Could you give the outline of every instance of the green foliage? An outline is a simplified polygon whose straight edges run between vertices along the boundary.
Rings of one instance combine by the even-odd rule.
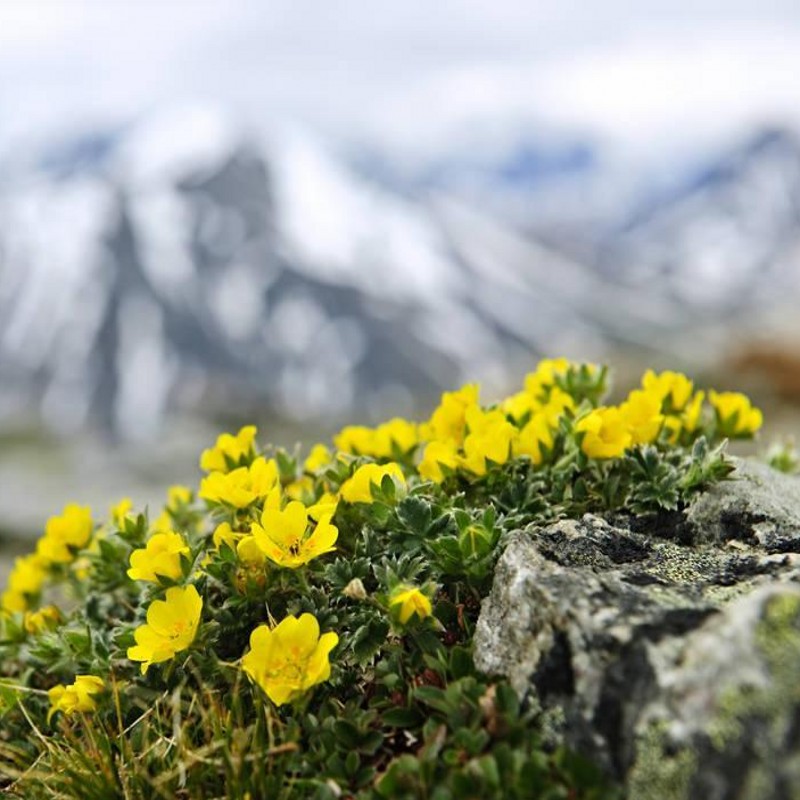
[[[772,468],[777,470],[786,474],[796,474],[800,473],[800,456],[794,444],[793,440],[789,440],[775,443],[767,452],[766,459]]]
[[[572,753],[543,747],[536,714],[518,699],[506,681],[477,673],[472,660],[472,633],[502,545],[512,531],[590,512],[644,514],[682,510],[694,494],[729,474],[716,419],[700,417],[701,394],[693,418],[686,417],[692,382],[668,376],[665,385],[689,390],[647,397],[617,411],[598,408],[608,381],[607,369],[547,362],[525,383],[529,391],[488,410],[477,407],[477,389],[447,396],[429,424],[434,438],[425,439],[414,424],[397,419],[376,430],[350,429],[351,447],[321,455],[314,465],[278,448],[259,453],[253,427],[222,437],[200,462],[213,465],[198,494],[176,486],[159,520],[121,509],[86,542],[72,547],[68,562],[23,565],[36,586],[7,592],[0,641],[0,791],[20,798],[315,798],[547,798],[553,800],[603,800],[619,796],[596,769]],[[330,675],[319,662],[312,681],[283,703],[270,694],[269,682],[242,668],[257,628],[272,635],[282,621],[311,614],[332,644]],[[186,588],[203,600],[196,631],[142,673],[131,652],[149,623],[148,609]],[[146,551],[168,529],[182,547],[166,567],[155,552],[146,555],[163,570],[151,580],[133,580],[128,573],[132,553]],[[106,691],[59,707],[48,692],[80,676],[98,676]],[[290,504],[300,501],[308,519],[277,556],[268,537],[285,544]],[[18,611],[20,598],[32,610],[43,593],[66,609],[51,618]],[[335,525],[335,550],[314,545],[316,531]],[[450,463],[420,462],[426,442],[436,444]],[[458,442],[435,438],[439,429],[461,438]],[[308,557],[292,563],[305,546]],[[310,669],[298,662],[288,672]],[[603,452],[609,440],[615,455]]]

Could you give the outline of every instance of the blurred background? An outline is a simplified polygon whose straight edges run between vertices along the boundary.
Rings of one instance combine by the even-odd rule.
[[[256,420],[263,438],[289,445],[322,436],[348,421],[376,422],[393,414],[427,415],[439,392],[468,380],[482,380],[487,400],[514,389],[539,357],[559,355],[613,363],[619,388],[627,389],[645,366],[683,369],[700,382],[747,390],[767,411],[767,437],[796,430],[800,397],[800,3],[656,0],[453,2],[155,0],[3,0],[0,17],[0,533],[13,551],[69,499],[91,504],[102,517],[110,503],[128,494],[139,504],[160,502],[167,483],[197,482],[197,455],[220,431]]]

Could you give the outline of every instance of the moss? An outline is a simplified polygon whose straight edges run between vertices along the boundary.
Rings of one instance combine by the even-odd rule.
[[[763,692],[756,690],[750,686],[737,686],[726,690],[721,694],[717,701],[716,713],[707,728],[706,732],[713,748],[719,752],[723,752],[728,745],[741,739],[744,732],[743,719],[758,713],[764,701]]]
[[[637,800],[684,800],[688,797],[692,778],[696,771],[697,765],[696,757],[688,748],[672,752],[666,727],[663,723],[651,723],[638,742],[636,763],[628,777],[628,796]]]
[[[800,664],[800,595],[787,593],[773,597],[769,600],[764,610],[763,618],[756,631],[756,646],[767,662],[776,679],[790,681],[793,673],[796,678],[798,664]]]
[[[753,753],[747,758],[750,767],[742,778],[739,797],[743,800],[757,800],[776,795],[780,787],[800,787],[800,752],[794,753],[788,739],[795,711],[800,705],[800,685],[796,679],[800,669],[800,595],[788,591],[770,598],[765,604],[762,617],[754,632],[754,647],[763,660],[768,681],[766,685],[743,685],[727,687],[718,695],[713,716],[702,732],[685,742],[676,750],[664,723],[652,723],[639,738],[636,763],[629,777],[629,796],[638,800],[683,800],[697,796],[702,784],[703,764],[720,763],[720,757],[733,763],[741,759],[745,750]],[[779,796],[800,800],[800,788]]]

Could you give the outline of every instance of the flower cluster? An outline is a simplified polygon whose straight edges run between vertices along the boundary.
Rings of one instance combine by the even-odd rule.
[[[607,404],[607,368],[552,358],[539,363],[515,393],[486,404],[476,383],[443,394],[437,407],[422,422],[396,418],[375,427],[349,426],[305,452],[260,445],[254,425],[220,437],[201,455],[198,486],[171,486],[164,507],[151,518],[124,497],[98,525],[88,508],[72,504],[48,521],[34,553],[17,559],[1,599],[0,669],[35,690],[30,712],[51,729],[71,730],[89,715],[116,730],[135,731],[154,704],[170,703],[169,724],[163,723],[163,741],[175,742],[173,721],[184,715],[197,727],[223,708],[203,752],[212,753],[237,714],[236,747],[263,732],[270,753],[286,755],[287,781],[316,787],[314,770],[333,771],[352,796],[374,782],[405,741],[429,738],[424,702],[449,681],[475,679],[467,660],[479,602],[489,587],[499,545],[510,532],[550,520],[589,512],[644,513],[681,510],[693,494],[729,473],[723,440],[754,436],[763,417],[743,394],[700,390],[682,373],[649,371],[618,405]],[[200,755],[193,764],[256,764],[263,756],[243,752],[223,760]],[[273,761],[252,796],[278,796],[270,777]],[[322,718],[331,711],[363,720],[330,728]],[[358,757],[336,749],[339,735],[358,751]],[[180,748],[158,746],[145,751],[148,755]],[[295,758],[301,740],[314,744]],[[475,743],[494,739],[475,734]],[[438,694],[434,708],[446,708]]]
[[[53,568],[74,563],[80,551],[89,544],[94,528],[90,508],[68,503],[61,514],[48,519],[43,536],[38,540],[35,553],[17,559],[10,576],[8,586],[0,598],[0,609],[6,613],[23,612],[34,606]]]

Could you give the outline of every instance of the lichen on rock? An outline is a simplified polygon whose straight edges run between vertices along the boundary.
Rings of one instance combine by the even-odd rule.
[[[518,694],[533,697],[549,719],[561,719],[558,738],[597,760],[612,776],[625,782],[632,799],[705,800],[796,798],[800,793],[800,556],[800,481],[739,459],[734,478],[699,496],[683,513],[652,520],[586,517],[523,530],[512,536],[497,566],[492,591],[483,605],[475,637],[476,662],[483,671],[507,676]]]

